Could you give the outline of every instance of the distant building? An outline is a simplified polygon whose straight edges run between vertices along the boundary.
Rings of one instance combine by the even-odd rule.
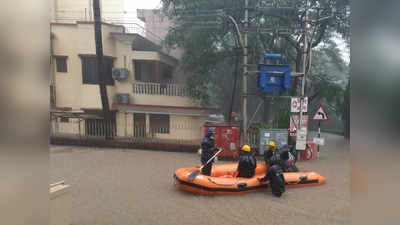
[[[145,23],[146,31],[146,37],[147,37],[152,41],[158,44],[167,36],[169,29],[173,24],[166,16],[162,14],[161,10],[155,9],[137,9],[137,17]],[[183,50],[178,48],[177,49],[173,49],[168,53],[171,55],[179,59],[181,59],[181,58],[183,54]],[[157,35],[152,35],[155,34]]]
[[[51,14],[50,22],[65,22],[88,21],[93,21],[94,16],[93,11],[93,0],[50,0],[51,6],[50,8]],[[120,21],[124,19],[124,6],[125,0],[99,0],[100,4],[101,15],[103,20],[109,22],[116,21]]]
[[[94,27],[93,22],[83,21],[76,21],[71,23],[51,22],[52,44],[52,77],[51,90],[52,134],[76,136],[104,136],[104,132],[111,132],[116,139],[149,138],[164,140],[176,140],[197,142],[203,135],[204,118],[214,110],[200,107],[199,102],[188,97],[188,93],[184,87],[185,75],[177,72],[178,59],[164,53],[159,45],[138,34],[132,33],[127,33],[125,27],[118,25],[103,23],[102,27],[107,89],[110,106],[112,113],[112,129],[105,128],[102,122],[101,109],[102,108],[96,69],[94,33]],[[126,78],[119,79],[112,76],[112,68],[122,68],[128,72]]]

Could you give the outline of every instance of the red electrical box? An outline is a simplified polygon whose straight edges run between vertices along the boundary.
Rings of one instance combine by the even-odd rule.
[[[316,145],[315,143],[311,141],[307,141],[306,149],[304,150],[298,151],[300,152],[301,160],[311,160],[315,159],[317,153],[316,152]]]
[[[225,124],[208,124],[204,125],[204,134],[206,134],[209,128],[214,128],[216,132],[215,137],[215,146],[218,148],[222,148],[223,150],[218,156],[219,159],[230,159],[234,158],[238,151],[239,147],[240,133],[240,129],[239,125]]]

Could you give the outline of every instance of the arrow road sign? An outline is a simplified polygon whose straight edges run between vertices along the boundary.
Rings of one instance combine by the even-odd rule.
[[[317,121],[325,121],[329,120],[328,113],[327,115],[326,111],[322,105],[320,105],[314,114],[312,118],[312,120]]]

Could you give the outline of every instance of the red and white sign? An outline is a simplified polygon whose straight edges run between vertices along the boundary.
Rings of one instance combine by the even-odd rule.
[[[307,135],[307,128],[303,127],[301,129],[300,128],[296,134],[296,150],[304,150],[306,149]]]
[[[291,112],[300,112],[300,104],[301,98],[291,98]],[[306,96],[304,99],[303,97],[302,107],[303,109],[302,110],[303,112],[307,112],[308,106],[307,108],[308,103],[308,99]]]
[[[296,136],[296,132],[298,129],[299,119],[299,115],[294,115],[290,117],[290,136]],[[302,118],[302,127],[308,129],[308,115],[303,115]]]
[[[320,105],[314,114],[312,118],[312,120],[317,121],[325,121],[329,120],[328,114],[327,114],[325,109],[324,109],[322,105]]]

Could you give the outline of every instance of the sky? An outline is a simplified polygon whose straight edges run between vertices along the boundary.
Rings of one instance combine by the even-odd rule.
[[[145,9],[151,9],[159,7],[161,4],[160,5],[160,0],[144,0],[146,1],[140,0],[125,0],[125,9],[127,10],[138,9],[136,8]]]
[[[347,46],[344,40],[338,35],[336,35],[338,36],[333,38],[333,39],[336,43],[338,46],[338,47],[340,50],[343,60],[348,64],[350,63],[350,50]]]

